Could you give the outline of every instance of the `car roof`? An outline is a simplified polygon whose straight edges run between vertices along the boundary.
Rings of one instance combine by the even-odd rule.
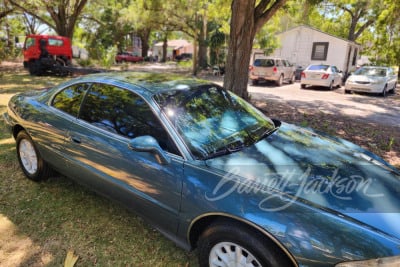
[[[92,82],[106,83],[123,86],[128,88],[134,86],[142,88],[142,93],[146,93],[152,95],[173,89],[187,89],[207,84],[212,84],[208,81],[199,79],[195,79],[172,73],[137,72],[107,72],[92,74],[78,78],[74,83],[81,82]]]
[[[383,66],[362,66],[362,68],[377,69],[389,69],[389,67]]]

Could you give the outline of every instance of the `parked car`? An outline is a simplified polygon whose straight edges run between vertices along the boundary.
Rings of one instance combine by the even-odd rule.
[[[259,81],[274,81],[278,86],[282,85],[284,81],[288,81],[290,83],[294,83],[295,79],[295,68],[288,60],[277,58],[260,58],[254,60],[253,65],[250,66],[249,77],[252,84],[255,85],[259,83]]]
[[[345,93],[351,93],[352,91],[359,92],[374,93],[378,93],[382,95],[382,96],[386,96],[387,92],[395,93],[396,88],[397,84],[397,76],[393,69],[389,67],[365,66],[360,68],[350,75],[346,81],[345,86]]]
[[[331,91],[335,87],[340,87],[342,82],[342,71],[339,71],[336,66],[321,64],[310,64],[301,74],[301,88],[306,88],[306,86],[320,86],[329,88]]]
[[[180,246],[188,250],[197,248],[200,266],[367,266],[367,259],[400,265],[400,172],[375,154],[345,140],[269,118],[241,98],[211,82],[180,77],[172,74],[158,74],[126,72],[82,76],[50,89],[23,93],[13,96],[9,102],[4,118],[16,142],[16,154],[22,170],[30,180],[39,181],[47,178],[55,170],[101,194],[119,202],[140,215]]]
[[[116,55],[115,60],[117,63],[128,62],[140,62],[144,61],[144,58],[142,57],[129,52],[121,52]]]

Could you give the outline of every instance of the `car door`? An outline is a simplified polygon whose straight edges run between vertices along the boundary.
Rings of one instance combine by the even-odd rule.
[[[67,141],[65,147],[70,167],[70,176],[100,193],[118,201],[140,214],[165,231],[174,233],[177,228],[177,222],[181,196],[183,165],[183,160],[169,136],[146,102],[142,98],[130,91],[111,85],[94,83],[88,92],[82,105],[77,123],[71,125],[67,135]],[[152,153],[144,152],[136,152],[129,148],[128,143],[132,138],[149,135],[157,139],[171,160],[169,164],[161,165]]]
[[[283,61],[284,75],[285,79],[290,79],[288,80],[292,79],[293,73],[291,64],[286,60],[281,60]]]
[[[39,136],[44,137],[43,140],[37,140],[45,149],[41,152],[43,157],[47,159],[48,162],[60,172],[68,171],[68,166],[63,163],[65,156],[65,151],[64,147],[66,134],[72,124],[76,122],[81,102],[90,85],[86,83],[77,83],[61,89],[52,97],[46,110],[40,118],[33,130],[40,132],[39,134],[31,133],[35,136]]]

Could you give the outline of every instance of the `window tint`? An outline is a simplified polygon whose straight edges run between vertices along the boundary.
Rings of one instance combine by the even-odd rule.
[[[364,67],[359,69],[353,74],[358,75],[375,76],[381,77],[385,77],[386,75],[386,69],[384,68],[380,68],[368,67],[364,68]]]
[[[224,151],[231,150],[250,145],[260,140],[264,133],[271,131],[275,128],[274,123],[260,112],[240,98],[215,85],[208,84],[190,88],[189,90],[176,89],[172,89],[161,93],[155,96],[155,99],[186,143],[194,156],[199,159],[206,159]]]
[[[57,94],[54,98],[52,104],[54,107],[67,113],[73,116],[77,117],[78,115],[79,110],[83,97],[89,86],[88,84],[77,84],[66,88]]]
[[[102,129],[130,138],[134,138],[140,136],[149,135],[155,138],[163,149],[175,154],[178,154],[176,149],[165,130],[148,105],[142,98],[130,91],[110,85],[102,84],[94,84],[88,93],[81,109],[80,118]]]
[[[310,65],[308,68],[308,70],[322,70],[326,71],[329,67],[329,65]]]
[[[272,59],[256,59],[254,62],[254,66],[259,67],[270,67],[274,66],[274,60]]]

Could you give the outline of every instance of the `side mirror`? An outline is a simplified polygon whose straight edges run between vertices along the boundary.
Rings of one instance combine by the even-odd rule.
[[[140,136],[138,137],[130,140],[128,144],[128,147],[133,150],[139,152],[148,152],[154,154],[154,155],[157,160],[159,164],[166,165],[170,163],[170,159],[166,154],[161,148],[159,144],[155,138],[151,136]]]

